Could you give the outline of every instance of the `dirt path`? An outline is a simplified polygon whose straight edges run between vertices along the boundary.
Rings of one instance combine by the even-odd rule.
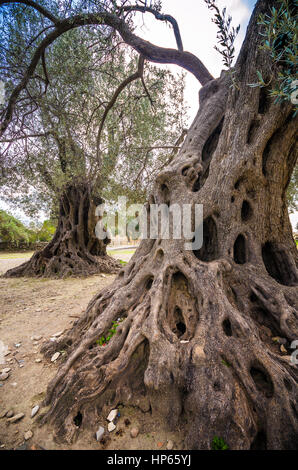
[[[5,368],[10,368],[9,377],[0,383],[0,449],[32,448],[63,449],[165,449],[168,439],[175,441],[175,448],[182,448],[179,432],[166,434],[159,429],[159,423],[155,423],[149,412],[145,413],[136,408],[119,409],[121,415],[114,432],[108,434],[106,416],[102,416],[97,424],[105,427],[104,443],[97,442],[93,432],[81,430],[75,444],[68,446],[57,445],[54,441],[51,429],[38,427],[35,419],[30,417],[33,406],[40,404],[45,394],[47,384],[55,374],[59,364],[46,361],[39,352],[42,342],[49,339],[52,335],[68,328],[85,309],[92,296],[105,286],[113,282],[114,276],[100,275],[82,279],[51,280],[37,279],[0,279],[0,372]],[[4,414],[10,410],[15,414],[24,413],[24,417],[16,423],[10,423]],[[139,437],[133,439],[130,435],[131,426],[137,426],[140,431]],[[33,432],[33,437],[25,442],[24,433],[29,430]],[[41,336],[40,341],[32,340],[34,336]],[[130,424],[125,426],[124,420],[129,420]],[[11,352],[4,356],[7,351]]]

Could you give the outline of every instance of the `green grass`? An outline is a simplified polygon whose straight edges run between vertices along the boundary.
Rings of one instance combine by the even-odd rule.
[[[228,450],[229,448],[228,446],[223,439],[217,436],[214,436],[213,441],[212,440],[211,446],[212,450]]]
[[[108,254],[111,255],[115,255],[130,254],[134,254],[136,250],[135,249],[119,250],[107,249]]]
[[[231,367],[231,364],[226,360],[222,358],[222,361],[221,361],[223,365],[225,365],[227,367]]]

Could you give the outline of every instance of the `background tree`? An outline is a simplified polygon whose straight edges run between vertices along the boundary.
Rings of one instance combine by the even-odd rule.
[[[157,176],[149,202],[172,204],[204,204],[204,240],[201,250],[185,250],[185,240],[148,239],[143,241],[128,265],[121,270],[114,283],[92,299],[86,312],[56,344],[45,345],[44,352],[49,355],[56,350],[67,350],[65,359],[48,388],[42,422],[54,425],[58,439],[72,440],[78,431],[76,416],[81,416],[81,429],[95,426],[99,415],[118,403],[139,405],[143,410],[149,410],[166,429],[178,427],[185,438],[185,447],[208,449],[221,443],[233,449],[296,449],[298,436],[296,392],[297,386],[297,367],[290,362],[291,342],[297,338],[297,253],[287,211],[286,192],[297,156],[297,118],[293,118],[293,105],[288,101],[275,103],[268,92],[277,85],[277,72],[272,67],[272,55],[262,49],[264,28],[257,23],[261,14],[272,15],[272,8],[281,4],[277,1],[257,0],[233,74],[225,71],[215,80],[200,60],[182,49],[181,40],[177,50],[161,48],[135,36],[124,8],[111,13],[99,2],[87,12],[65,19],[52,18],[57,36],[66,29],[88,24],[105,24],[114,27],[126,42],[150,61],[178,64],[194,74],[202,85],[199,111],[178,154]],[[2,124],[2,133],[9,125],[20,84],[15,94],[10,96]],[[101,336],[105,337],[119,317],[123,319],[104,349],[99,343]],[[257,79],[257,70],[265,78],[271,76],[269,88],[250,87]],[[283,348],[272,340],[271,336],[283,338]],[[291,2],[291,14],[295,15],[295,2]]]
[[[32,230],[30,230],[26,227],[18,220],[14,217],[3,210],[0,210],[0,238],[1,242],[9,242],[10,244],[18,246],[21,242],[29,244],[35,234]]]
[[[6,189],[6,199],[26,207],[31,214],[33,210],[55,208],[59,219],[56,233],[52,242],[43,250],[35,254],[30,261],[8,272],[6,276],[37,275],[65,275],[115,271],[118,263],[106,255],[106,243],[97,239],[94,232],[96,222],[95,207],[105,198],[117,200],[117,194],[128,195],[130,200],[144,202],[146,190],[158,168],[163,165],[176,149],[173,144],[181,133],[185,124],[185,107],[183,101],[183,76],[176,79],[169,73],[144,64],[143,58],[138,59],[135,53],[129,54],[109,30],[97,31],[90,27],[82,31],[71,30],[58,40],[48,49],[18,104],[14,121],[2,152],[4,177],[2,182]],[[39,13],[15,4],[3,13],[5,46],[2,50],[2,62],[6,83],[11,84],[16,78],[24,62],[24,56],[19,53],[22,49],[28,50],[26,61],[30,60],[30,48],[37,31],[44,26]],[[161,136],[167,139],[168,145],[161,141]]]

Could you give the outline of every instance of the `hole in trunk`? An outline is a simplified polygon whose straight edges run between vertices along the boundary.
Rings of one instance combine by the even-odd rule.
[[[193,185],[192,190],[192,192],[198,192],[200,190],[201,184],[201,173],[199,177],[198,177]]]
[[[213,387],[215,391],[220,391],[221,387],[220,388],[220,383],[218,382],[214,382]]]
[[[249,220],[252,216],[252,209],[250,204],[248,201],[244,200],[242,205],[241,212],[241,218],[244,222]]]
[[[234,187],[237,191],[238,190],[242,181],[242,178],[239,178],[234,185]]]
[[[186,331],[186,327],[183,316],[182,311],[178,306],[176,306],[174,312],[174,317],[175,327],[173,330],[173,331],[179,339]]]
[[[159,249],[156,253],[155,257],[157,262],[160,263],[161,263],[164,257],[164,253],[162,249]]]
[[[212,160],[211,159],[217,147],[220,135],[223,127],[224,117],[223,117],[219,124],[212,133],[207,140],[203,148],[202,153],[202,161]]]
[[[219,250],[218,249],[217,226],[212,217],[210,216],[205,219],[203,223],[203,247],[199,250],[193,250],[194,255],[199,259],[203,261],[208,262],[217,259]]]
[[[267,87],[262,87],[261,89],[260,87],[259,102],[258,113],[261,114],[266,114],[264,113],[268,110],[270,103],[270,96]]]
[[[251,445],[250,450],[266,450],[267,448],[267,439],[266,435],[264,431],[259,431],[256,436],[254,440]]]
[[[152,278],[154,277],[150,278],[146,281],[146,284],[145,287],[148,292],[151,288],[153,283],[153,281],[154,279]]]
[[[229,319],[225,319],[222,324],[223,329],[227,337],[228,336],[232,336],[232,330],[231,323]]]
[[[251,375],[258,391],[262,392],[267,398],[271,398],[273,396],[273,392],[274,390],[272,381],[270,377],[263,367],[261,366],[254,366],[256,367],[251,367],[250,372]]]
[[[189,165],[185,167],[182,169],[182,175],[185,176],[186,176],[188,171],[190,167]]]
[[[81,415],[80,410],[76,416],[75,416],[73,420],[74,424],[78,427],[80,427],[82,423],[82,413]]]
[[[247,260],[246,257],[246,242],[244,237],[241,233],[237,238],[234,244],[234,259],[235,263],[240,264],[245,264]]]
[[[190,340],[193,336],[198,320],[198,313],[195,307],[196,300],[191,296],[188,281],[184,274],[178,271],[172,275],[170,296],[169,297],[167,311],[167,327],[165,330],[170,330],[179,338],[183,337],[184,340]],[[173,335],[168,336],[169,341],[173,341]]]
[[[257,130],[259,129],[260,125],[259,121],[257,120],[253,120],[251,123],[250,127],[248,131],[247,140],[247,144],[250,144],[252,141]]]
[[[277,129],[271,137],[267,142],[266,146],[263,152],[262,159],[262,171],[265,177],[266,175],[267,177],[267,166],[270,155],[272,146],[274,150],[274,148],[276,143],[280,137],[282,131],[282,127],[281,129]]]
[[[297,282],[296,274],[291,268],[290,262],[287,254],[283,249],[279,249],[278,245],[270,242],[266,242],[262,248],[262,256],[265,267],[269,275],[275,279],[279,283],[285,285],[295,285]]]
[[[170,192],[168,186],[166,184],[162,184],[161,186],[161,190],[163,202],[169,206],[170,204]]]

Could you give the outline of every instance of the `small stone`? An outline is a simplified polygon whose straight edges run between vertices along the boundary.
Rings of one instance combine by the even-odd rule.
[[[287,351],[283,344],[280,346],[280,350],[283,354],[287,354]]]
[[[7,410],[6,417],[9,418],[10,418],[14,416],[14,411],[13,410],[9,410],[8,412]]]
[[[104,274],[100,274],[101,277],[106,278],[106,275]]]
[[[0,381],[2,381],[6,380],[9,376],[9,374],[7,373],[2,373],[0,376]]]
[[[159,448],[163,447],[163,442],[158,442],[157,445],[158,449]]]
[[[2,373],[7,373],[11,371],[11,368],[4,368],[2,371]]]
[[[101,426],[100,426],[97,431],[96,434],[96,440],[99,441],[102,439],[104,432],[104,428]]]
[[[114,421],[114,420],[116,417],[118,413],[118,410],[116,409],[112,409],[107,418],[107,420],[111,422]]]
[[[43,361],[39,358],[34,361],[37,363],[39,363]]]
[[[55,342],[56,340],[56,338],[52,338],[51,336],[50,340],[51,342]]]
[[[36,405],[36,406],[32,408],[31,413],[31,418],[32,418],[36,415],[39,410],[39,405]]]
[[[167,450],[172,450],[174,446],[174,444],[172,440],[169,440],[167,443],[167,447],[166,445]]]
[[[31,340],[36,341],[38,341],[43,337],[40,335],[36,336],[33,336],[31,339]]]
[[[136,438],[137,437],[139,433],[139,429],[137,427],[133,427],[130,432],[130,434],[132,438]]]
[[[33,434],[31,430],[27,431],[24,433],[24,438],[26,441],[30,439],[31,437],[32,439]]]
[[[14,387],[18,386],[17,385],[16,381],[15,383],[14,381],[11,385]]]
[[[14,344],[15,347],[18,348],[20,347],[22,343],[18,343]]]
[[[189,340],[181,340],[180,343],[183,344],[189,343]]]
[[[55,362],[59,357],[60,356],[60,352],[55,352],[57,353],[54,353],[51,359],[51,362]]]
[[[10,423],[14,423],[20,420],[25,416],[24,413],[18,413],[18,414],[8,419],[8,420]]]
[[[115,424],[113,422],[109,422],[108,427],[108,431],[111,432],[115,430],[116,428]]]
[[[62,331],[64,330],[60,331],[52,335],[50,335],[54,338],[56,338],[62,335],[64,331]]]
[[[282,344],[283,345],[287,343],[287,340],[285,338],[277,337],[273,337],[272,340],[273,341],[279,344]]]
[[[11,354],[11,351],[7,351],[4,355],[4,357],[9,356],[7,355]]]

